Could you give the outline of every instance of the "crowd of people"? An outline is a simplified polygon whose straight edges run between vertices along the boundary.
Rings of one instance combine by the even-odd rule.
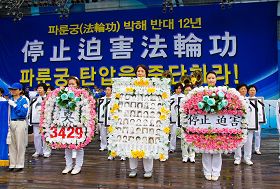
[[[0,87],[0,101],[7,101],[10,106],[10,119],[9,130],[7,138],[7,143],[9,146],[9,158],[10,160],[9,171],[22,171],[24,167],[25,152],[27,144],[27,140],[28,126],[33,126],[34,142],[35,151],[32,157],[37,158],[40,156],[47,158],[51,156],[52,152],[51,148],[42,139],[39,127],[39,122],[41,111],[41,104],[45,99],[47,94],[51,92],[54,88],[43,83],[38,84],[36,88],[37,94],[30,98],[20,83],[14,83],[9,89],[12,98],[3,98],[4,90]],[[176,148],[178,133],[179,130],[181,140],[182,162],[188,162],[195,163],[195,152],[193,146],[185,142],[184,135],[184,129],[179,127],[178,119],[175,119],[179,116],[177,110],[171,110],[171,120],[178,120],[170,123],[170,138],[169,153],[181,151]],[[222,158],[221,153],[212,154],[203,152],[202,156],[203,172],[207,180],[218,180],[219,178],[222,166]],[[71,173],[73,175],[80,173],[83,164],[84,154],[84,148],[77,150],[65,149],[65,154],[66,166],[62,173],[63,174]],[[255,137],[255,145],[254,150],[256,154],[260,155],[261,131],[261,125],[257,131],[248,130],[248,138],[244,146],[244,163],[248,165],[254,165],[251,159],[252,155],[252,143],[254,135]],[[195,86],[189,83],[177,83],[174,87],[174,93],[170,98],[176,103],[186,96]],[[112,87],[110,86],[103,90],[96,87],[92,93],[97,98],[103,99],[99,107],[107,106],[112,97]],[[99,123],[96,132],[100,134],[100,151],[107,150],[108,141],[107,128],[104,123]],[[257,87],[253,85],[248,86],[244,84],[236,86],[239,93],[248,101],[247,97],[256,98]],[[146,178],[152,177],[153,171],[153,159],[149,159],[143,158],[144,176]],[[130,173],[128,177],[137,177],[138,159],[133,158],[129,158]],[[216,87],[217,76],[215,72],[211,71],[206,74],[207,85],[210,87]],[[136,77],[148,78],[148,68],[143,65],[138,65],[135,70]],[[76,88],[80,88],[80,83],[78,77],[72,76],[68,78],[68,87]],[[241,148],[237,148],[234,154],[234,165],[240,165],[242,156]],[[101,107],[98,111],[109,111]],[[108,160],[112,160],[115,158],[109,155]],[[249,124],[254,124],[254,120],[249,120]],[[126,160],[126,157],[121,157],[121,160]],[[136,106],[135,109],[140,108]],[[106,119],[104,117],[100,119]],[[75,164],[73,160],[75,158]]]

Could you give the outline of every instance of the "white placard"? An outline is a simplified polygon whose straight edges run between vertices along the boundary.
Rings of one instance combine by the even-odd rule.
[[[194,126],[198,128],[210,128],[208,127],[215,128],[240,128],[241,126],[241,122],[242,118],[241,116],[231,115],[219,115],[215,114],[211,115],[212,114],[209,114],[205,115],[186,115],[182,120],[183,124],[189,126]]]
[[[257,98],[249,98],[249,111],[246,117],[247,117],[248,125],[248,130],[258,130],[259,123],[258,120],[258,102]]]
[[[30,124],[39,124],[40,120],[41,109],[42,99],[41,97],[38,97],[34,99],[31,101],[30,120]]]
[[[258,121],[259,123],[266,124],[266,120],[265,109],[264,101],[264,97],[257,97],[258,101]]]

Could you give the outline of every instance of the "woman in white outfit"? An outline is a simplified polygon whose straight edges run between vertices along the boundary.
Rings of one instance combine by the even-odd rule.
[[[203,153],[202,156],[202,161],[204,174],[206,179],[209,180],[217,181],[219,178],[221,170],[222,164],[222,158],[221,153],[212,154],[210,153]],[[216,81],[217,77],[215,72],[211,71],[209,72],[208,72],[206,76],[207,80],[208,87],[215,87],[216,85]]]
[[[252,143],[254,131],[250,130],[248,130],[247,140],[244,145],[244,160],[245,164],[249,165],[253,165],[253,162],[251,161],[252,149]],[[234,163],[235,165],[239,165],[241,162],[242,155],[241,148],[243,147],[240,147],[235,150],[234,160],[235,158]],[[242,84],[238,86],[236,88],[239,92],[245,99],[248,89],[248,88],[246,84]],[[253,124],[255,123],[251,122],[251,111],[246,115],[248,122],[249,120],[249,124]],[[249,105],[249,102],[247,98],[246,100]]]
[[[149,159],[143,158],[143,164],[145,172],[144,176],[145,178],[149,178],[152,177],[153,167],[153,159]],[[136,177],[137,173],[138,161],[138,159],[134,158],[129,158],[129,163],[131,171],[130,170],[129,177]],[[147,77],[148,75],[148,68],[144,65],[138,65],[135,70],[136,76],[139,77]]]
[[[35,153],[31,156],[35,158],[39,157],[39,155],[43,155],[46,158],[50,157],[51,153],[51,148],[48,146],[47,146],[46,142],[42,140],[42,136],[40,132],[39,122],[40,120],[41,109],[41,105],[43,101],[46,96],[47,87],[45,83],[39,83],[37,87],[37,92],[39,96],[35,97],[37,98],[32,99],[30,106],[31,106],[31,110],[29,114],[29,121],[32,125],[33,127],[34,139]]]
[[[82,148],[78,150],[74,150],[66,148],[65,150],[65,154],[66,166],[64,170],[63,169],[62,174],[66,174],[70,172],[71,172],[72,175],[76,175],[76,174],[80,173],[82,165],[83,165],[84,153],[84,149]],[[74,76],[70,76],[67,81],[68,81],[68,87],[75,88],[79,88],[80,82],[78,78]],[[73,158],[76,158],[76,163],[73,169]]]

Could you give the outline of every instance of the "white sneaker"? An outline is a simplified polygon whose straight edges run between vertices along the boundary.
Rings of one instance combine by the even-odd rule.
[[[257,155],[261,155],[261,152],[259,150],[255,150],[255,152]]]
[[[100,148],[99,151],[105,151],[107,149],[105,148]]]
[[[80,173],[81,169],[81,167],[74,167],[74,168],[71,172],[72,175],[75,175]]]
[[[194,157],[190,157],[190,161],[191,163],[195,163],[195,158]]]
[[[211,179],[212,181],[212,179],[211,175],[205,175],[205,178],[210,181]]]
[[[237,158],[234,162],[234,165],[239,165],[241,162],[241,160],[237,160]]]
[[[38,158],[40,154],[39,155],[36,151],[32,156],[32,157],[37,158]]]
[[[122,158],[119,160],[124,161],[126,160],[126,157],[120,157]]]
[[[145,172],[144,177],[145,178],[151,178],[152,176],[152,171],[148,172]]]
[[[130,173],[129,174],[130,179],[131,178],[136,177],[137,173],[137,170],[136,169],[132,169]]]
[[[249,165],[253,165],[253,162],[250,160],[245,160],[245,164]]]
[[[62,174],[68,174],[72,169],[72,167],[65,167],[65,168],[62,172]]]
[[[186,157],[184,157],[182,161],[185,163],[187,163],[188,162],[188,158]]]
[[[110,156],[106,159],[110,160],[114,160],[115,159],[111,156]]]
[[[212,174],[211,180],[216,181],[219,179],[219,176],[213,176]]]

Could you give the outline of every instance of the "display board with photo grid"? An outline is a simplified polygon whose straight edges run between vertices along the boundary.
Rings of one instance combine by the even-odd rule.
[[[127,82],[128,78],[119,78],[114,80],[113,89],[113,97],[111,107],[112,124],[109,130],[109,150],[122,157],[137,158],[166,159],[168,150],[168,142],[169,126],[170,122],[169,117],[170,112],[169,110],[170,104],[169,106],[170,87],[167,79],[162,80],[157,78],[150,79],[144,78],[143,80],[150,84],[146,86],[138,86],[136,81],[141,79],[137,78],[131,78]],[[163,99],[162,93],[167,94]]]

